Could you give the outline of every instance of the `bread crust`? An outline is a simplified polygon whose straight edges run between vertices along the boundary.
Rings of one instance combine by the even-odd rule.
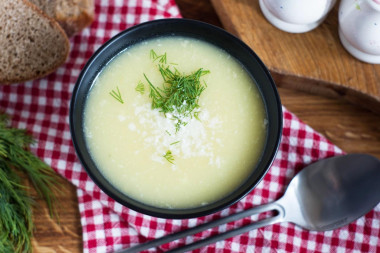
[[[68,37],[71,37],[77,33],[81,31],[92,23],[94,19],[94,0],[28,0],[33,4],[34,4],[49,16],[54,19],[59,23],[66,33]]]
[[[66,32],[69,38],[70,37],[81,31],[92,23],[94,19],[94,0],[82,0],[77,2],[76,9],[77,9],[76,13],[70,16],[68,15],[67,10],[56,8],[55,18],[58,22],[63,28]]]
[[[43,54],[47,52],[41,52],[35,51],[31,52],[32,46],[36,46],[36,50],[43,49],[45,45],[35,44],[31,42],[39,42],[43,43],[41,36],[46,36],[47,39],[49,34],[28,34],[28,39],[31,41],[21,41],[19,46],[17,44],[17,54],[12,57],[11,52],[8,52],[6,48],[0,47],[0,61],[2,56],[8,55],[8,59],[2,59],[3,63],[8,62],[13,65],[13,70],[18,71],[18,74],[12,73],[12,68],[9,68],[7,74],[5,70],[0,68],[0,84],[9,84],[23,82],[36,79],[48,75],[54,71],[65,62],[69,54],[70,46],[68,38],[66,34],[59,24],[52,18],[48,16],[33,4],[26,0],[1,0],[6,6],[11,1],[16,4],[18,3],[22,4],[40,18],[49,24],[53,30],[49,30],[56,32],[56,41],[52,42],[59,50],[57,59],[39,70],[31,71],[32,73],[22,72],[23,68],[27,70],[31,70],[30,66],[24,61],[22,57],[30,57],[30,55],[38,58],[39,55],[47,57],[47,56]],[[29,32],[34,28],[28,27],[22,27],[28,24],[22,21],[24,17],[19,17],[11,24],[13,29],[18,31]],[[3,41],[3,44],[10,45],[7,41]],[[22,34],[24,39],[27,34]],[[21,76],[19,72],[24,73]],[[24,63],[25,66],[21,65]]]

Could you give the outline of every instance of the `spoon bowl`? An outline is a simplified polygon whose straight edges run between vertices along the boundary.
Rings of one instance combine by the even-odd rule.
[[[306,167],[292,179],[284,195],[277,201],[240,212],[202,225],[141,244],[119,252],[138,252],[191,235],[195,234],[214,227],[267,211],[276,211],[276,215],[227,232],[192,243],[169,252],[183,252],[194,249],[265,226],[280,222],[291,222],[306,229],[320,231],[333,230],[349,224],[367,213],[377,205],[380,201],[380,160],[372,156],[364,154],[350,154],[333,157],[318,161]]]
[[[380,200],[380,160],[369,155],[359,154],[349,154],[351,155],[339,156],[322,160],[310,165],[297,174],[289,185],[286,192],[282,198],[276,202],[285,210],[283,220],[294,223],[306,229],[320,231],[333,230],[346,225],[364,215],[376,206]]]

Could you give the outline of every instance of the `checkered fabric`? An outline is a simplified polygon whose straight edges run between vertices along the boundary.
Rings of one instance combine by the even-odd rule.
[[[71,40],[71,52],[68,61],[54,73],[42,79],[10,86],[0,86],[0,109],[11,115],[13,127],[27,128],[39,142],[31,148],[35,153],[76,186],[83,229],[83,242],[84,252],[111,252],[153,239],[246,209],[278,199],[283,193],[291,178],[304,166],[314,161],[342,153],[343,152],[284,108],[284,125],[282,141],[274,163],[259,185],[249,194],[236,204],[220,212],[200,218],[181,220],[160,219],[141,214],[122,206],[110,198],[99,189],[88,176],[77,159],[71,140],[68,119],[70,97],[76,80],[86,61],[99,46],[117,33],[135,24],[154,19],[176,17],[181,17],[174,0],[95,0],[96,19],[93,24]],[[380,204],[375,209],[355,222],[338,230],[325,232],[310,232],[289,223],[277,224],[258,229],[194,251],[198,252],[376,252],[380,252]],[[252,218],[240,220],[181,240],[164,245],[160,248],[153,250],[159,252],[246,224],[250,223]]]

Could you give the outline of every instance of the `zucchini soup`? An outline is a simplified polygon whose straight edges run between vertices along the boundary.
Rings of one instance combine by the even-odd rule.
[[[252,172],[262,153],[266,136],[266,114],[261,96],[253,81],[241,65],[226,52],[206,42],[186,37],[171,36],[152,39],[135,44],[117,55],[101,72],[95,80],[87,99],[84,114],[84,131],[87,145],[91,155],[97,166],[107,180],[123,193],[137,200],[150,205],[166,208],[189,208],[207,204],[222,198],[241,185]]]

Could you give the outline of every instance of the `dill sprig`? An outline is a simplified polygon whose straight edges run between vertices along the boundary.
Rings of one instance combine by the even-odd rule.
[[[122,104],[124,103],[123,99],[122,99],[120,91],[118,87],[118,86],[116,87],[117,91],[113,90],[110,92],[109,93],[110,95]]]
[[[156,109],[157,107],[163,114],[171,113],[173,117],[172,117],[176,122],[175,126],[177,131],[188,123],[183,120],[187,117],[194,117],[198,119],[198,115],[199,111],[195,110],[200,107],[198,103],[201,94],[207,86],[205,82],[201,82],[199,78],[211,72],[200,67],[197,71],[190,74],[181,73],[178,69],[166,64],[167,58],[166,53],[162,55],[158,55],[152,49],[150,54],[153,61],[159,60],[158,69],[163,79],[163,83],[162,87],[158,87],[154,86],[147,76],[143,74],[150,87],[150,97],[152,100],[152,108]]]
[[[174,164],[174,156],[173,156],[171,151],[169,149],[163,156],[169,163]]]
[[[145,89],[144,85],[140,80],[139,82],[135,88],[136,91],[143,95],[145,91]]]
[[[44,199],[48,206],[51,216],[56,215],[53,203],[55,199],[54,192],[57,192],[57,175],[50,167],[39,159],[32,153],[28,150],[29,146],[34,143],[33,138],[25,130],[8,127],[8,117],[4,114],[0,114],[0,214],[0,252],[31,252],[32,248],[31,243],[31,238],[33,234],[33,225],[31,208],[34,203],[32,197],[28,195],[28,188],[22,184],[22,178],[20,174],[27,175],[36,191],[38,195]]]
[[[157,55],[157,54],[152,48],[150,51],[150,58],[154,61],[158,60],[160,62],[158,63],[166,64],[167,62],[167,54],[165,53],[162,55]]]

